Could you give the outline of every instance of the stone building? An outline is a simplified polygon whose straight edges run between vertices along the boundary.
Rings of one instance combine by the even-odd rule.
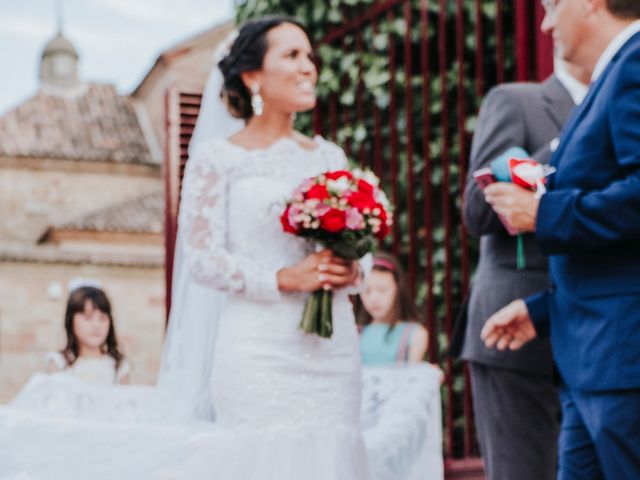
[[[163,195],[160,151],[145,113],[130,96],[120,96],[113,86],[83,82],[78,76],[78,55],[74,46],[59,32],[44,48],[40,65],[40,87],[34,96],[0,118],[0,291],[0,401],[10,400],[32,373],[41,369],[44,353],[64,346],[63,320],[69,281],[76,277],[97,278],[113,302],[118,335],[133,366],[132,381],[146,383],[153,381],[157,370],[165,322],[164,301]]]
[[[133,367],[131,379],[135,383],[153,383],[159,364],[166,318],[165,309],[163,153],[166,91],[171,88],[191,92],[201,92],[211,70],[214,50],[234,27],[229,22],[216,26],[164,51],[131,95],[119,95],[112,85],[83,82],[78,75],[78,52],[60,32],[44,48],[40,63],[40,87],[33,97],[0,117],[0,289],[0,404],[14,396],[31,374],[41,369],[44,353],[64,346],[63,320],[69,281],[77,277],[98,279],[112,301],[118,336]]]
[[[165,135],[165,115],[166,101],[165,96],[168,89],[175,89],[182,92],[195,93],[200,93],[203,89],[213,66],[213,54],[217,46],[226,39],[234,27],[234,23],[229,21],[213,27],[162,52],[138,86],[132,93],[132,97],[143,105],[151,121],[152,127],[159,144],[164,147]]]

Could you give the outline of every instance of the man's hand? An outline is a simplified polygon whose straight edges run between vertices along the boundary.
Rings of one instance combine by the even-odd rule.
[[[522,232],[531,232],[535,231],[536,221],[539,202],[539,198],[535,198],[535,193],[512,183],[498,182],[487,186],[484,191],[486,201],[490,204],[496,213],[500,214],[512,227]]]
[[[512,302],[491,316],[486,322],[481,332],[481,338],[484,342],[487,348],[493,348],[494,346],[499,350],[504,351],[507,347],[511,350],[518,350],[526,343],[534,339],[537,335],[524,301],[520,299]]]

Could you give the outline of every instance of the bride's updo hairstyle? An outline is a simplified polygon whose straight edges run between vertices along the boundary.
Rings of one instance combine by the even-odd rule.
[[[257,71],[262,69],[264,59],[268,48],[267,33],[272,29],[286,23],[298,26],[309,37],[307,30],[300,22],[293,18],[282,16],[267,16],[246,22],[240,29],[237,37],[233,43],[229,52],[218,64],[224,79],[221,96],[225,101],[230,112],[236,118],[247,120],[253,116],[253,110],[251,104],[251,93],[242,81],[241,74],[245,72]]]

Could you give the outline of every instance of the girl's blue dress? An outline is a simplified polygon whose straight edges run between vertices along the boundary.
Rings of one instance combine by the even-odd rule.
[[[375,365],[399,363],[405,363],[408,359],[409,346],[411,342],[411,338],[417,326],[416,322],[398,322],[390,332],[388,324],[370,324],[364,327],[361,333],[360,340],[360,348],[363,365]]]

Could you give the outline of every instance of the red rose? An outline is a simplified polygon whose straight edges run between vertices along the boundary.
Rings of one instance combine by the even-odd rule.
[[[372,209],[378,205],[378,204],[375,200],[371,194],[368,194],[358,191],[349,194],[347,198],[349,204],[357,209],[362,212],[366,208]]]
[[[372,195],[373,195],[375,187],[367,181],[361,179],[359,180],[358,181],[358,191]]]
[[[346,228],[346,215],[344,211],[334,208],[332,208],[320,218],[321,226],[324,230],[332,233],[336,233],[341,231]]]
[[[317,199],[321,201],[330,198],[328,191],[325,185],[317,184],[311,187],[305,194],[305,199]]]
[[[345,170],[336,170],[338,171],[329,172],[325,173],[325,177],[328,179],[333,180],[338,180],[339,178],[346,177],[349,179],[353,179],[352,175],[349,171]]]
[[[284,231],[290,233],[297,234],[299,230],[290,224],[289,219],[289,212],[291,207],[289,205],[285,210],[283,214],[281,215],[280,220]]]
[[[390,227],[385,223],[384,223],[380,225],[380,229],[377,233],[376,236],[379,240],[383,240],[390,232]]]
[[[380,210],[379,217],[379,218],[386,221],[387,217],[387,213],[385,209],[382,204],[378,203],[374,203],[376,204],[371,208],[377,208]]]
[[[388,216],[386,211],[382,205],[378,203],[374,208],[380,208],[380,213],[378,217],[381,221],[380,228],[376,235],[378,239],[383,240],[390,232],[390,228],[387,224]]]

